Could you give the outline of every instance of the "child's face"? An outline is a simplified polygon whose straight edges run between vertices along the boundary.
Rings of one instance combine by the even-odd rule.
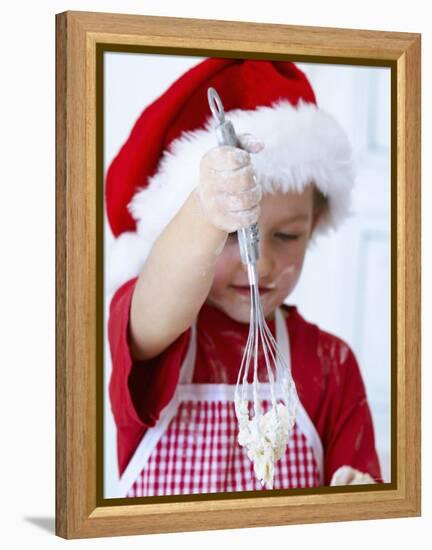
[[[300,275],[309,238],[318,218],[313,209],[313,188],[310,184],[300,193],[291,192],[264,195],[261,201],[261,212],[258,224],[260,235],[260,258],[257,266],[259,279],[260,297],[264,315],[269,317],[294,289]],[[241,263],[236,233],[229,235],[223,251],[217,261],[214,279],[206,302],[218,308],[235,320],[241,322],[250,322],[250,292],[246,267]]]

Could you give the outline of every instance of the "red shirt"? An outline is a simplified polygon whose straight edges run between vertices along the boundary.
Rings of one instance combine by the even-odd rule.
[[[320,436],[324,451],[324,483],[328,485],[334,472],[341,466],[347,465],[369,474],[377,481],[381,481],[380,467],[375,447],[373,425],[364,385],[356,359],[352,351],[344,341],[304,319],[294,305],[282,306],[290,338],[292,373],[299,397]],[[112,360],[112,372],[109,387],[111,406],[117,429],[117,441],[119,472],[123,473],[147,428],[155,425],[162,410],[170,401],[177,385],[181,365],[187,351],[190,337],[190,329],[181,334],[164,352],[154,359],[143,362],[132,360],[128,340],[128,330],[130,306],[136,278],[119,288],[112,299],[108,324],[108,335]],[[193,382],[235,384],[250,325],[235,321],[216,308],[203,304],[197,319],[197,352]],[[274,335],[274,321],[268,321],[269,328]],[[258,379],[265,381],[265,372],[261,372]]]

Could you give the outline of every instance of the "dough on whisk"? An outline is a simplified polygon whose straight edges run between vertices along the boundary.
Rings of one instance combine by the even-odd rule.
[[[238,412],[239,428],[238,440],[239,444],[247,449],[249,459],[253,462],[255,475],[268,489],[273,489],[274,468],[275,462],[283,456],[286,450],[294,424],[295,418],[290,413],[288,407],[281,403],[277,404],[276,409],[273,407],[263,415],[259,414],[250,419],[248,413],[248,400],[237,400],[236,407]]]

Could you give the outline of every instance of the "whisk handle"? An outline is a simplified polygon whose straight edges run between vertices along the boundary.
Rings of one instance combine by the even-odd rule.
[[[233,124],[228,120],[226,120],[222,103],[218,94],[214,88],[210,87],[208,90],[208,101],[214,117],[219,123],[216,129],[217,140],[219,145],[227,145],[235,147],[240,147]],[[239,229],[237,232],[241,259],[244,264],[252,266],[256,264],[259,258],[259,232],[257,222],[245,228]]]
[[[239,147],[239,143],[237,138],[233,124],[229,120],[225,120],[219,124],[216,128],[216,132],[217,140],[219,145],[228,145],[234,147]]]

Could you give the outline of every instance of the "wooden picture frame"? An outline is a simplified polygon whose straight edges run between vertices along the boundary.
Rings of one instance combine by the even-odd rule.
[[[68,11],[56,16],[56,534],[65,538],[75,538],[186,531],[409,516],[420,516],[420,96],[420,38],[419,34],[188,19]],[[384,487],[326,487],[320,493],[301,489],[288,495],[225,498],[219,494],[217,498],[156,501],[141,504],[110,501],[102,499],[101,456],[101,385],[102,299],[99,290],[102,274],[101,218],[102,212],[101,123],[97,108],[101,98],[99,63],[104,50],[108,45],[117,45],[127,52],[139,47],[146,51],[174,48],[176,53],[208,55],[279,56],[299,60],[391,67],[392,144],[391,149],[392,188],[396,196],[392,205],[393,251],[392,260],[393,308],[392,371],[393,381],[392,482]]]

